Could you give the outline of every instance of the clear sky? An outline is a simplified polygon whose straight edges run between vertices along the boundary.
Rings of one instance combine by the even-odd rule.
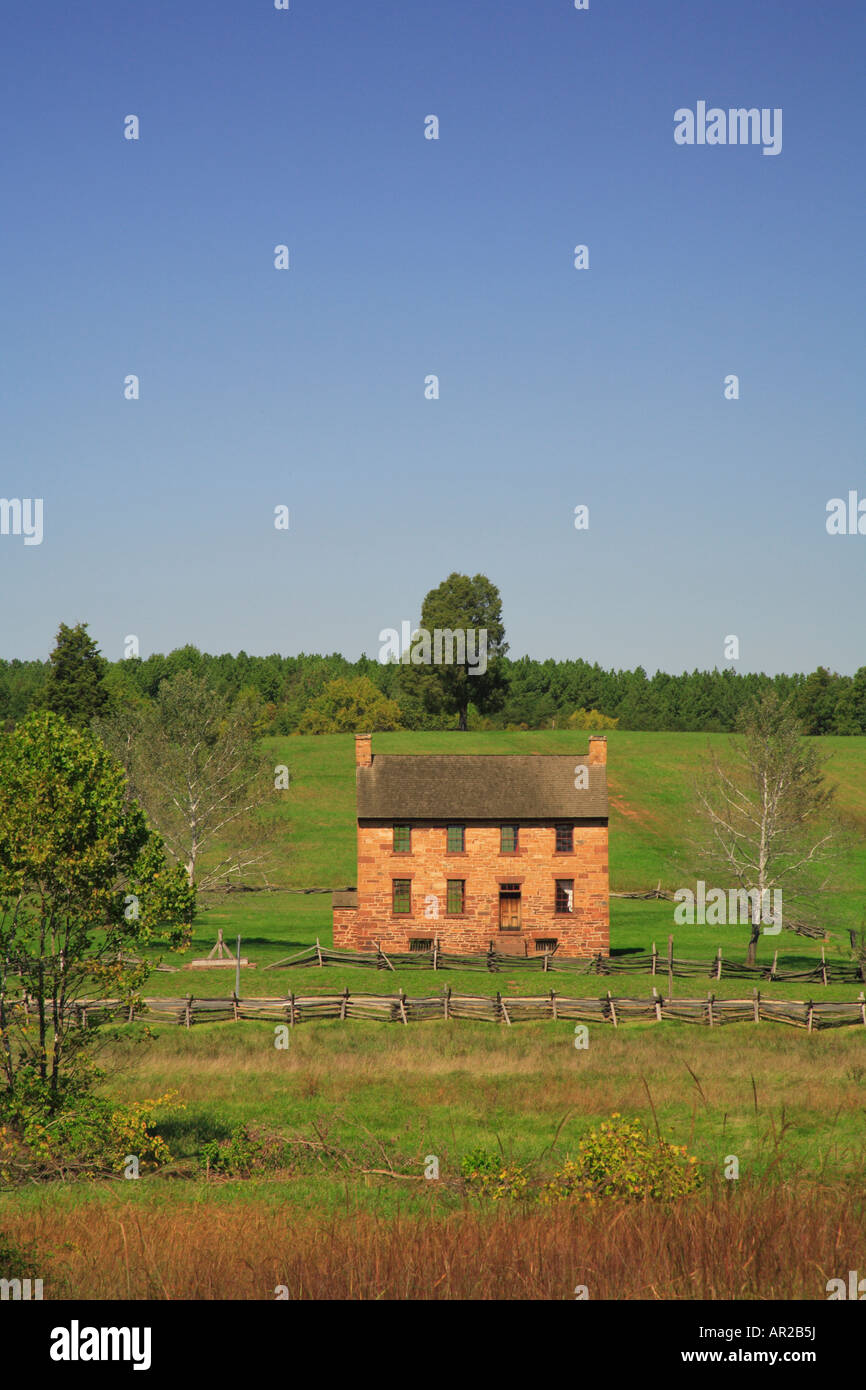
[[[143,655],[191,642],[209,651],[377,653],[379,630],[418,618],[423,595],[452,571],[487,574],[501,589],[510,652],[676,671],[724,664],[724,637],[739,636],[741,670],[855,669],[865,663],[866,535],[828,536],[826,502],[866,488],[864,457],[864,10],[860,0],[825,6],[800,0],[594,0],[581,12],[568,0],[295,0],[282,12],[269,0],[93,0],[8,6],[3,21],[2,141],[2,495],[44,500],[43,543],[1,534],[2,657],[47,657],[59,622],[86,621],[107,657],[121,657],[126,634],[137,634]],[[760,146],[676,145],[673,112],[697,105],[783,109],[782,153],[767,157]],[[274,529],[274,507],[290,507],[289,531]],[[127,375],[140,377],[140,400],[123,398]],[[124,139],[124,118],[139,116],[140,139]],[[274,269],[276,245],[289,246],[290,269]],[[589,246],[589,269],[574,269],[575,245]],[[589,530],[574,529],[576,505],[589,506]],[[439,376],[440,399],[424,399],[427,375]],[[739,376],[739,400],[724,399],[727,375]],[[439,140],[425,139],[426,116],[439,117]]]

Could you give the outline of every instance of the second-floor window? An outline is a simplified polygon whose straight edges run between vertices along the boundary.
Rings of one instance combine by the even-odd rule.
[[[502,825],[500,831],[500,853],[513,853],[517,852],[518,846],[518,827],[515,825]]]
[[[407,853],[411,852],[411,829],[409,825],[399,825],[395,824],[393,828],[393,852],[398,853]]]
[[[447,850],[450,852],[465,852],[465,826],[461,825],[449,825],[447,828]]]
[[[569,824],[556,824],[556,840],[555,844],[556,852],[573,852],[573,826]]]

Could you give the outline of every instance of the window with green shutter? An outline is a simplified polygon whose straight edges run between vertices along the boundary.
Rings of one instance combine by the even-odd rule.
[[[395,879],[391,882],[393,886],[392,907],[395,914],[408,914],[411,910],[411,879]]]
[[[393,828],[393,851],[396,853],[409,853],[411,850],[411,829],[409,825],[397,825],[395,824]]]

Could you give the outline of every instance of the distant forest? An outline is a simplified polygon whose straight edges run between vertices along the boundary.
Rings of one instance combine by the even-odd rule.
[[[730,732],[744,703],[769,688],[784,698],[790,695],[807,734],[866,735],[866,665],[851,678],[820,668],[810,674],[779,675],[741,674],[729,669],[671,675],[659,672],[650,677],[645,670],[608,670],[580,659],[560,661],[501,658],[507,684],[503,705],[496,713],[480,715],[470,707],[469,728],[532,729],[580,726],[582,710],[597,712],[626,730]],[[110,662],[105,683],[113,698],[153,698],[161,682],[186,669],[202,676],[219,693],[233,696],[255,691],[264,703],[260,732],[286,735],[297,731],[305,712],[333,680],[366,678],[399,706],[401,724],[408,729],[453,729],[454,716],[429,713],[401,677],[405,668],[366,657],[352,663],[338,654],[254,657],[246,654],[211,656],[189,645],[164,655]],[[50,663],[0,659],[0,719],[8,729],[38,702]]]

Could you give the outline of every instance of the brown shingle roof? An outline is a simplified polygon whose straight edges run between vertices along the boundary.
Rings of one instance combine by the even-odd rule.
[[[589,765],[587,753],[570,755],[387,755],[375,754],[371,766],[357,768],[357,813],[359,819],[419,819],[516,821],[538,819],[607,819],[608,807],[605,764]],[[581,791],[575,788],[575,767],[588,766],[589,786]]]

